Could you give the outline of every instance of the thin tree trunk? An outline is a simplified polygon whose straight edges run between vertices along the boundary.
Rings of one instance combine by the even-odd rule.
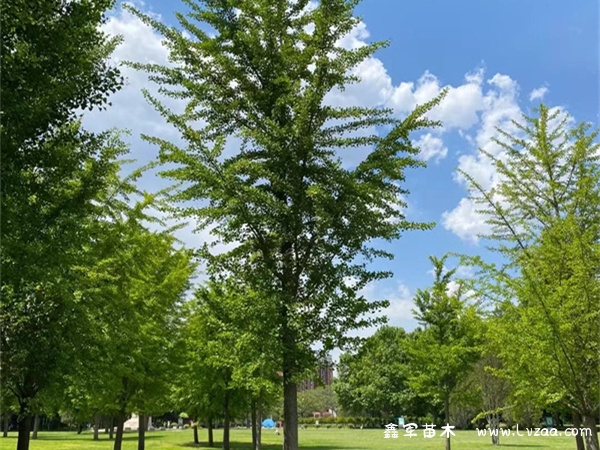
[[[297,396],[297,384],[293,382],[291,376],[284,371],[284,410],[283,414],[284,418],[283,429],[283,450],[298,450],[298,435]]]
[[[194,443],[194,444],[198,445],[199,444],[198,427],[197,422],[195,422],[193,427]]]
[[[117,427],[116,436],[115,438],[113,450],[122,450],[122,446],[123,436],[125,417],[125,414],[122,410],[117,416]]]
[[[261,408],[258,408],[257,413],[257,446],[254,450],[261,450],[261,444],[262,424],[262,413]]]
[[[8,428],[10,424],[11,416],[11,414],[6,414],[4,417],[4,422],[3,437],[8,437]]]
[[[583,437],[579,431],[579,430],[582,426],[581,417],[580,413],[576,411],[572,412],[573,419],[573,423],[574,427],[578,430],[577,434],[575,435],[576,447],[577,450],[585,450],[585,447]]]
[[[491,435],[492,445],[496,446],[499,445],[500,441],[499,428],[499,418],[497,414],[489,414],[488,417],[488,423],[491,433]]]
[[[99,433],[100,421],[100,417],[98,414],[94,414],[94,420],[93,439],[95,441],[99,440]]]
[[[212,417],[210,417],[209,416],[207,425],[208,429],[208,445],[209,447],[213,447],[214,445],[213,426]]]
[[[445,395],[444,404],[444,408],[446,425],[449,425],[450,419],[449,397],[449,393]],[[451,450],[451,448],[450,433],[449,432],[445,440],[446,442],[446,447],[445,445],[446,450]]]
[[[600,447],[596,422],[596,416],[595,411],[590,411],[589,413],[582,416],[583,426],[591,431],[591,433],[586,430],[585,440],[586,446],[586,450],[600,450]]]
[[[113,440],[114,426],[115,419],[112,415],[110,418],[109,436],[109,440]]]
[[[298,431],[298,402],[297,395],[298,389],[297,384],[294,380],[296,365],[296,352],[297,338],[294,330],[288,327],[288,305],[285,303],[280,311],[280,319],[284,325],[280,331],[279,338],[283,348],[282,368],[283,370],[283,423],[283,450],[299,450]],[[288,285],[290,280],[290,262],[289,258],[291,254],[292,246],[290,242],[283,242],[281,248],[281,253],[284,258],[284,278],[282,282],[283,291],[289,294],[291,289]]]
[[[17,450],[29,450],[30,437],[31,425],[31,417],[25,414],[26,409],[26,405],[21,405],[21,411],[19,415],[18,422],[18,433]]]
[[[225,395],[224,410],[224,416],[223,439],[223,450],[230,450],[230,425],[229,402],[229,394],[227,391]]]
[[[251,410],[251,417],[252,439],[252,448],[253,450],[257,450],[257,420],[256,401],[252,399]]]
[[[40,424],[40,420],[39,415],[36,414],[34,418],[34,421],[32,435],[31,439],[36,440],[38,437],[38,433]]]
[[[138,420],[138,450],[145,450],[145,442],[146,420],[146,416],[144,415],[139,415]]]

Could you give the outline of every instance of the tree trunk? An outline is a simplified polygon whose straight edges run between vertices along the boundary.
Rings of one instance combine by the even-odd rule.
[[[3,433],[3,437],[8,437],[8,428],[10,424],[11,416],[11,414],[7,413],[4,417],[4,424]]]
[[[448,393],[447,393],[445,396],[444,403],[444,407],[445,419],[446,425],[449,425],[450,419],[449,395]],[[450,433],[449,432],[445,440],[446,442],[446,447],[445,445],[446,450],[451,450],[451,448]]]
[[[210,417],[209,416],[207,425],[208,431],[208,445],[209,447],[213,447],[214,445],[213,426],[212,417]]]
[[[491,434],[492,445],[496,446],[500,444],[499,418],[498,414],[489,414],[488,417],[488,423]]]
[[[284,418],[283,423],[283,450],[298,450],[298,425],[297,398],[297,384],[291,380],[291,376],[284,371],[284,409],[283,414]]]
[[[574,427],[578,430],[582,427],[581,416],[579,412],[575,411],[572,412],[573,419],[573,423]],[[578,431],[576,435],[575,434],[576,448],[578,450],[585,450],[584,442],[583,437]]]
[[[113,440],[114,426],[114,417],[111,416],[110,419],[109,436],[109,440]]]
[[[100,418],[98,414],[95,414],[94,416],[94,420],[93,439],[95,441],[99,440],[99,432],[100,422]]]
[[[125,416],[125,412],[121,411],[117,416],[117,427],[116,436],[115,438],[113,450],[122,450],[123,433],[124,429]]]
[[[598,433],[596,423],[596,415],[595,411],[590,411],[589,413],[582,416],[582,420],[584,428],[591,430],[591,433],[587,432],[587,429],[585,436],[586,450],[600,450],[600,446],[598,437]]]
[[[194,444],[198,445],[199,444],[198,427],[197,423],[195,423],[193,427],[194,443]]]
[[[33,428],[32,435],[31,439],[36,440],[38,437],[38,433],[40,424],[40,420],[39,415],[36,414],[34,418],[34,423]]]
[[[257,401],[253,400],[251,406],[251,417],[252,439],[252,448],[253,450],[257,450],[257,419],[256,406],[256,402]]]
[[[25,414],[26,406],[22,405],[18,420],[18,437],[17,446],[16,450],[29,450],[30,437],[31,425],[31,417]]]
[[[260,407],[257,411],[257,447],[253,450],[261,450],[261,444],[262,424],[262,412]]]
[[[558,411],[554,411],[553,414],[553,426],[554,428],[558,428],[560,425],[560,414]]]
[[[229,394],[227,391],[225,395],[224,410],[224,416],[223,439],[223,450],[230,450],[230,425],[229,402]]]
[[[146,420],[146,416],[142,414],[140,414],[138,418],[138,450],[145,450],[145,438],[146,424],[147,426]]]

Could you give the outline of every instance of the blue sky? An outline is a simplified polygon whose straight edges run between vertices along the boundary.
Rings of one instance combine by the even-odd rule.
[[[466,198],[468,194],[464,184],[456,176],[455,169],[459,166],[491,186],[495,181],[489,162],[476,155],[478,145],[494,153],[500,150],[489,144],[496,125],[510,129],[510,121],[541,101],[572,115],[576,121],[599,122],[599,10],[597,0],[560,1],[556,0],[454,0],[401,1],[397,0],[364,0],[356,10],[364,22],[342,45],[358,45],[375,40],[391,40],[390,46],[357,69],[363,81],[359,87],[331,100],[340,104],[384,105],[393,108],[401,117],[416,104],[429,99],[445,86],[451,87],[449,97],[436,116],[446,124],[443,129],[415,135],[414,140],[422,145],[422,158],[428,160],[428,168],[408,172],[407,186],[411,191],[407,213],[408,219],[438,223],[433,231],[409,233],[389,247],[396,255],[395,261],[379,263],[394,272],[394,278],[369,287],[365,294],[372,299],[389,298],[393,305],[385,313],[393,324],[411,329],[416,325],[411,316],[411,299],[416,289],[428,287],[432,280],[428,255],[440,256],[446,252],[484,253],[474,234],[486,228]],[[130,141],[133,156],[142,162],[155,158],[156,150],[138,139],[141,132],[178,137],[144,101],[139,91],[141,87],[152,88],[143,75],[125,70],[129,85],[113,98],[113,106],[108,112],[87,114],[87,126],[98,130],[112,126],[131,129]],[[123,34],[125,41],[115,54],[116,60],[166,62],[166,49],[160,45],[160,38],[136,19],[116,8],[106,26],[107,32]],[[173,10],[182,8],[178,2],[150,0],[138,5],[143,11],[159,14],[165,22],[175,24]],[[192,245],[210,237],[208,231],[194,237],[189,229],[182,231],[181,238]],[[151,189],[162,185],[152,176],[144,178],[144,187]]]

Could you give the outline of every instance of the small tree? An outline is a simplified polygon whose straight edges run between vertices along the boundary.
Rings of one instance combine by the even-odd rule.
[[[483,411],[473,419],[476,420],[485,416],[489,429],[492,430],[491,439],[493,445],[500,445],[500,419],[505,409],[507,409],[507,401],[511,392],[510,383],[500,372],[502,368],[501,361],[497,356],[488,354],[477,362],[474,371],[475,376],[480,387]]]
[[[87,406],[89,414],[100,411],[116,417],[118,427],[113,449],[120,450],[122,445],[123,425],[129,413],[139,413],[140,425],[138,449],[143,450],[145,438],[145,420],[147,416],[169,410],[169,389],[174,369],[173,339],[180,324],[181,303],[194,269],[191,252],[177,247],[169,230],[152,232],[143,225],[144,219],[149,218],[143,211],[151,198],[145,201],[112,217],[99,221],[95,251],[96,264],[87,273],[87,281],[82,285],[84,294],[93,299],[95,308],[91,313],[95,318],[88,340],[89,364],[80,364],[78,374],[71,381],[71,399]]]
[[[432,288],[418,291],[414,299],[415,305],[413,312],[423,329],[411,350],[411,356],[414,373],[410,378],[409,384],[421,395],[428,395],[443,402],[445,423],[450,424],[450,401],[452,393],[459,383],[468,373],[472,365],[478,357],[477,338],[475,334],[478,319],[474,308],[466,304],[463,282],[458,282],[458,289],[452,292],[450,283],[457,269],[446,271],[444,266],[447,256],[442,258],[430,257],[434,267],[435,280]],[[446,440],[446,449],[450,450],[450,434]]]
[[[231,420],[238,413],[245,410],[251,402],[264,401],[268,390],[272,388],[275,375],[275,362],[269,349],[270,344],[260,342],[260,338],[266,338],[243,306],[246,300],[239,289],[235,289],[227,283],[222,284],[211,283],[196,290],[195,296],[187,305],[188,312],[184,334],[184,348],[186,348],[186,360],[181,368],[180,376],[181,382],[176,394],[185,408],[210,421],[214,418],[223,418],[223,449],[228,450],[230,445],[229,436]],[[251,304],[255,307],[265,303],[257,300]]]
[[[414,392],[408,385],[408,377],[410,371],[407,348],[411,345],[403,328],[387,326],[381,326],[374,335],[366,339],[356,353],[346,353],[341,355],[338,370],[338,378],[334,385],[343,409],[354,414],[362,415],[366,412],[374,412],[380,417],[388,418],[396,414],[414,412],[416,404],[416,396]],[[372,363],[378,361],[377,365]]]

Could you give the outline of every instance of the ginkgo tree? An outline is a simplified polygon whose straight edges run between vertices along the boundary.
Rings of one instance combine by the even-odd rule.
[[[499,130],[499,137],[493,141],[503,151],[497,155],[481,149],[482,156],[490,160],[498,174],[498,183],[486,189],[467,173],[463,173],[469,184],[480,213],[491,227],[491,231],[483,236],[506,259],[503,266],[485,263],[479,258],[471,258],[470,262],[482,269],[477,277],[481,296],[493,291],[501,325],[494,338],[504,366],[517,392],[548,404],[559,403],[568,405],[576,421],[593,431],[585,437],[587,450],[599,450],[596,424],[600,399],[598,380],[600,376],[600,330],[598,326],[600,289],[600,155],[599,132],[586,123],[577,124],[561,109],[540,105],[531,116],[523,116],[522,120],[513,122],[514,133]]]
[[[185,106],[180,112],[171,110],[146,90],[147,100],[180,132],[185,144],[181,146],[157,136],[144,136],[160,148],[160,161],[172,164],[163,174],[182,186],[174,200],[181,201],[180,215],[196,219],[200,229],[210,225],[217,242],[235,244],[217,257],[206,250],[209,272],[214,278],[234,276],[276,304],[277,316],[269,325],[280,345],[284,392],[284,448],[298,449],[297,384],[305,371],[317,363],[312,345],[321,341],[324,352],[351,342],[346,331],[380,322],[373,314],[387,303],[368,301],[359,291],[368,283],[392,275],[387,271],[371,270],[370,261],[393,256],[378,244],[399,238],[405,231],[430,229],[432,224],[410,222],[404,217],[405,169],[424,166],[411,139],[412,132],[439,124],[426,118],[426,113],[441,101],[442,95],[416,108],[407,117],[397,118],[389,108],[332,105],[330,95],[359,80],[354,70],[387,43],[379,42],[346,49],[339,42],[361,22],[353,13],[357,1],[327,0],[314,3],[307,0],[184,0],[187,13],[175,13],[180,25],[172,28],[134,9],[128,8],[163,36],[173,65],[130,63],[135,68],[149,72],[150,79],[159,84],[161,94],[180,100]]]
[[[106,224],[110,233],[103,257],[99,259],[97,281],[94,286],[99,325],[96,346],[103,351],[92,365],[102,376],[101,381],[94,376],[95,385],[88,383],[87,388],[97,395],[96,406],[112,413],[117,417],[117,432],[114,444],[114,450],[121,450],[124,422],[130,412],[138,413],[140,420],[138,450],[144,450],[146,416],[163,413],[173,408],[169,396],[171,380],[175,375],[177,359],[175,342],[181,322],[182,304],[195,268],[191,251],[177,247],[174,236],[168,230],[151,231],[134,217],[126,217],[116,222]]]
[[[110,63],[109,56],[119,42],[119,38],[109,38],[100,27],[115,0],[80,1],[42,0],[34,2],[17,0],[3,3],[0,17],[0,64],[2,71],[0,114],[0,139],[2,143],[1,174],[1,301],[0,306],[2,361],[1,382],[3,391],[10,391],[18,404],[18,450],[27,450],[29,446],[32,405],[39,394],[58,380],[69,367],[68,361],[75,357],[78,337],[85,328],[85,305],[77,296],[79,279],[74,268],[85,263],[84,246],[89,243],[88,227],[96,216],[95,200],[106,190],[117,167],[116,160],[125,150],[113,133],[89,133],[82,129],[80,118],[82,109],[102,108],[123,82],[118,70]]]
[[[212,420],[219,418],[224,419],[223,448],[229,448],[229,423],[235,415],[251,413],[253,420],[253,449],[258,450],[260,446],[260,411],[269,407],[280,392],[281,386],[277,371],[280,366],[277,349],[278,342],[264,325],[273,317],[275,304],[260,298],[254,293],[229,280],[223,283],[209,283],[198,288],[193,299],[186,304],[186,321],[182,332],[184,357],[180,369],[176,392],[179,403],[185,410],[206,421],[209,426],[209,447],[214,444],[212,436]]]
[[[479,320],[476,305],[469,301],[471,297],[464,282],[454,280],[457,268],[447,270],[445,266],[446,256],[439,258],[431,256],[430,259],[433,265],[435,279],[432,288],[418,290],[414,298],[415,307],[413,313],[423,330],[409,349],[412,371],[408,384],[419,394],[441,404],[444,411],[445,425],[450,425],[450,400],[453,393],[460,383],[468,374],[471,367],[479,357],[480,350],[479,345],[478,326]],[[446,450],[451,448],[450,434],[446,434]]]

